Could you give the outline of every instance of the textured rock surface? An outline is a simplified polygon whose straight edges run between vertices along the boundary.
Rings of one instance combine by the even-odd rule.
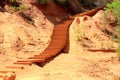
[[[43,13],[39,13],[38,15],[33,15],[37,17],[35,18],[34,22],[35,20],[35,25],[32,25],[28,23],[21,17],[16,13],[17,14],[1,13],[0,14],[0,25],[1,23],[0,30],[0,43],[1,55],[3,54],[13,56],[20,57],[22,57],[20,58],[25,57],[26,54],[28,58],[31,55],[35,55],[33,54],[39,53],[45,49],[49,43],[50,39],[50,36],[52,33],[53,24],[51,23],[46,19],[47,20],[41,19],[36,19],[38,18],[45,17],[41,14]],[[44,23],[45,23],[45,25],[41,25]],[[45,27],[47,28],[42,28]],[[46,32],[47,30],[47,34]]]

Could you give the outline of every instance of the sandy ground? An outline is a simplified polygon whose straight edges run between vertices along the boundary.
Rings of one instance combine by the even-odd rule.
[[[118,80],[120,75],[119,70],[120,70],[119,65],[120,67],[119,61],[118,61],[115,53],[104,53],[100,52],[94,53],[86,51],[81,51],[83,52],[77,51],[75,51],[68,54],[62,54],[55,58],[54,60],[47,64],[43,67],[42,68],[35,65],[30,66],[25,68],[24,70],[17,73],[17,78],[16,80],[47,80],[47,79],[52,80],[70,80],[85,80],[83,79],[92,80]]]

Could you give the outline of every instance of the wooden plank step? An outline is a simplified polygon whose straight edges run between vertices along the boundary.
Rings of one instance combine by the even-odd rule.
[[[9,72],[14,73],[15,73],[15,71],[9,70],[0,70],[0,74],[1,73],[5,74]]]
[[[56,31],[56,30],[52,32],[55,33],[62,33],[60,34],[64,33],[67,33],[66,30],[62,31],[58,31],[60,30]],[[53,34],[53,35],[54,35],[55,34]]]
[[[32,57],[27,58],[29,59],[38,59],[40,58],[36,58],[34,56]]]
[[[2,75],[0,75],[0,78],[4,78],[4,76]]]
[[[2,78],[6,75],[5,74],[0,73],[0,78]]]
[[[56,46],[49,46],[48,49],[58,49],[58,50],[64,46],[65,45],[62,45],[58,47]]]
[[[52,48],[52,49],[49,47],[43,52],[39,54],[47,53],[56,52],[60,52],[57,50],[62,50],[59,48]]]
[[[43,54],[45,55],[33,56],[36,58],[43,59],[47,59],[51,57],[51,55],[49,54]]]
[[[50,42],[49,46],[57,44],[55,45],[61,45],[61,46],[65,44],[67,40],[57,40],[59,41],[53,40],[55,41],[51,41],[51,44]]]
[[[62,45],[58,43],[59,44],[50,44],[50,46],[60,47]],[[51,42],[52,43],[55,41]]]
[[[49,54],[46,55],[46,54],[43,55],[36,56],[32,57],[29,57],[29,59],[45,59],[45,60],[51,57],[53,57]]]
[[[63,27],[65,25],[61,23],[62,24],[58,24],[54,26],[56,27]]]
[[[44,59],[28,59],[26,60],[19,60],[16,62],[34,62],[32,63],[37,62],[42,62],[46,60]]]
[[[67,36],[67,32],[61,32],[63,33],[59,32],[53,32],[53,36],[52,34],[53,38],[55,36]]]
[[[16,69],[24,69],[24,67],[22,66],[5,66],[5,68]]]
[[[52,47],[57,48],[61,48],[61,46],[65,46],[65,45],[67,41],[57,41],[59,42],[55,41],[52,41],[50,45],[49,44],[48,48],[54,48]]]
[[[70,24],[74,21],[71,19],[72,20],[67,20],[62,23],[66,24],[66,23]]]
[[[65,39],[66,38],[62,39],[57,39],[53,38],[55,39],[51,40],[51,42],[58,42],[67,41],[63,39]]]
[[[65,36],[69,33],[65,32],[61,33],[62,32],[53,32],[53,33],[52,37],[57,36]]]
[[[95,52],[116,52],[116,49],[87,49],[88,51]]]
[[[72,22],[72,21],[67,20],[69,21],[64,21],[64,26],[65,24],[66,28],[68,28]]]
[[[53,53],[58,53],[63,49],[61,48],[57,48],[59,49],[55,48],[52,49],[48,47],[46,50],[47,51],[49,51],[49,53],[55,52]],[[42,52],[41,54],[45,53],[46,52]],[[55,50],[55,51],[52,50],[56,49]]]
[[[51,41],[52,42],[48,45],[56,44],[61,44],[61,45],[65,43],[67,41],[65,40],[55,40]],[[50,46],[48,46],[48,47],[49,47]]]
[[[59,52],[57,51],[61,49],[51,49],[45,48],[47,49],[38,55],[45,53],[57,52]]]
[[[34,55],[34,57],[44,57],[42,56],[48,57],[46,56],[50,57],[56,55],[56,53],[52,53],[46,54],[45,53],[42,55],[43,54],[39,55]]]
[[[60,46],[51,46],[51,45],[47,48],[50,49],[48,48],[53,49],[59,48],[58,49],[62,47],[62,45]]]
[[[50,37],[54,40],[65,40],[68,36],[67,32],[66,34],[65,32],[63,37],[63,34],[55,35],[57,34],[59,33],[57,33],[54,35]]]
[[[53,39],[57,39],[57,40],[61,39],[64,40],[65,39],[67,35],[65,36],[55,36],[57,35],[50,37]]]
[[[15,62],[12,64],[16,64],[25,65],[32,65],[32,62]]]
[[[55,31],[66,31],[70,28],[65,28],[57,27],[55,25],[54,30]]]

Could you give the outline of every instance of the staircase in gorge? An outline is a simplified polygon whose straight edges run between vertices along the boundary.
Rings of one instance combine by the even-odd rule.
[[[75,17],[87,15],[91,16],[95,14],[98,10],[103,9],[103,7],[100,7],[95,9],[82,13],[81,13],[72,17],[71,20],[68,20],[56,25],[55,25],[52,36],[51,37],[51,41],[47,48],[41,53],[38,54],[30,57],[27,59],[19,59],[15,62],[11,64],[13,65],[6,66],[1,70],[0,71],[0,80],[6,80],[5,77],[6,73],[16,73],[14,72],[21,70],[25,70],[23,69],[27,66],[29,66],[35,63],[41,66],[47,61],[50,61],[48,60],[56,56],[65,48],[66,44],[68,44],[69,31],[69,27]],[[10,79],[8,80],[12,80],[14,79]]]

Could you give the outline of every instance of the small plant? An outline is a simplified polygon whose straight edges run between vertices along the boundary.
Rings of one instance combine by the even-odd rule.
[[[12,13],[16,11],[16,7],[12,7],[12,5],[8,10],[9,13]]]
[[[117,41],[119,45],[118,49],[116,50],[117,52],[117,54],[120,61],[120,0],[115,0],[111,3],[107,4],[106,8],[104,9],[106,10],[110,10],[115,18],[116,18],[117,22],[117,28],[116,26],[117,36]]]
[[[10,7],[8,11],[10,13],[12,13],[16,11],[22,11],[26,9],[26,8],[25,4],[20,4],[20,6],[19,7],[13,6]]]
[[[117,55],[120,62],[120,45],[119,45],[116,51],[117,53]]]
[[[26,8],[25,4],[22,4],[18,7],[16,8],[19,10],[25,10]]]
[[[77,41],[79,41],[86,36],[85,35],[83,28],[84,26],[82,22],[79,24],[77,24],[74,26],[73,27],[75,34],[75,35],[77,39]]]

